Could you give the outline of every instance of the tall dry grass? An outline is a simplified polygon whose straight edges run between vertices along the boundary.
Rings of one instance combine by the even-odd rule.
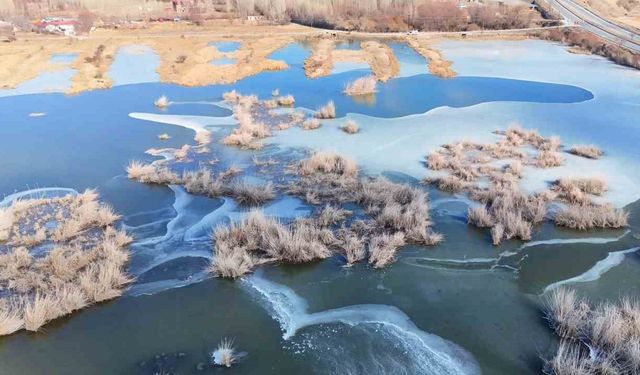
[[[353,120],[347,120],[343,126],[341,128],[345,133],[350,134],[355,134],[359,132],[359,127],[357,123]]]
[[[600,149],[595,146],[591,145],[575,145],[570,148],[569,153],[591,159],[597,159],[604,154]]]
[[[623,298],[617,302],[604,302],[594,306],[585,299],[577,297],[575,291],[571,289],[560,288],[553,290],[546,300],[546,316],[552,327],[561,340],[555,356],[545,364],[544,372],[551,374],[636,374],[640,369],[640,361],[638,357],[640,350],[640,333],[637,328],[640,323],[640,304],[635,300]]]
[[[254,210],[238,223],[216,228],[213,235],[214,249],[214,258],[211,265],[212,272],[218,276],[236,278],[248,273],[257,265],[274,261],[296,263],[307,262],[328,257],[332,254],[327,246],[334,240],[331,231],[320,229],[315,224],[300,218],[290,224],[284,224],[272,218],[268,218],[260,211]]]
[[[166,108],[169,104],[168,98],[165,96],[163,95],[158,98],[158,99],[154,101],[154,105],[159,108]]]
[[[214,358],[214,363],[220,366],[231,367],[237,360],[233,341],[225,338],[219,343],[216,350],[213,354]]]
[[[365,76],[348,83],[345,88],[344,93],[349,96],[366,95],[372,94],[376,92],[377,82],[376,78],[372,76]]]
[[[628,219],[629,213],[622,209],[617,209],[609,204],[600,205],[592,204],[570,204],[565,207],[557,211],[554,218],[556,225],[584,231],[585,230],[596,228],[620,228],[628,226]]]
[[[54,198],[31,199],[15,202],[5,210],[11,211],[13,220],[9,226],[6,242],[10,244],[10,251],[0,254],[0,288],[7,293],[0,298],[0,335],[9,334],[21,329],[36,331],[50,321],[95,303],[119,296],[124,288],[131,280],[125,270],[129,257],[127,246],[132,240],[126,233],[115,229],[113,225],[119,218],[108,205],[99,202],[97,193],[91,189],[80,194]],[[36,247],[44,245],[48,248],[43,255],[31,256]],[[32,230],[44,234],[37,242],[29,234]],[[105,291],[100,296],[90,292],[98,289]],[[99,270],[97,277],[88,278],[95,270]]]
[[[607,204],[600,205],[595,203],[591,196],[603,194],[608,188],[603,178],[572,178],[566,177],[552,183],[550,189],[530,195],[522,193],[519,183],[525,173],[525,167],[544,168],[556,167],[564,163],[560,153],[562,146],[561,140],[555,136],[545,138],[534,130],[524,129],[516,124],[504,130],[494,131],[500,138],[494,143],[481,144],[468,141],[455,142],[443,145],[441,149],[427,154],[426,164],[429,169],[445,172],[437,177],[424,178],[424,182],[434,184],[438,189],[453,193],[467,192],[472,199],[483,203],[484,207],[469,208],[468,223],[480,227],[491,228],[492,242],[496,245],[505,239],[515,238],[526,241],[530,239],[533,226],[547,218],[547,207],[554,200],[568,205],[559,209],[553,218],[556,225],[583,230],[594,228],[619,228],[627,225],[627,213],[623,210],[618,210]],[[509,161],[499,169],[495,163]]]
[[[313,116],[319,119],[328,119],[335,118],[336,116],[336,112],[335,105],[333,101],[329,101],[329,102],[325,104],[325,105],[318,108]]]
[[[432,232],[429,217],[428,196],[422,189],[404,184],[393,183],[383,178],[358,180],[358,166],[350,159],[332,152],[317,152],[287,169],[296,177],[290,183],[288,193],[303,197],[307,202],[317,207],[311,217],[282,223],[272,218],[268,218],[260,211],[253,211],[240,222],[216,228],[213,238],[215,258],[211,266],[211,271],[218,276],[236,278],[252,271],[255,267],[268,262],[282,262],[295,263],[308,262],[338,254],[345,258],[347,266],[365,259],[375,268],[383,267],[395,260],[397,250],[405,242],[432,245],[442,242],[442,235]],[[347,220],[352,213],[344,208],[343,204],[355,204],[361,207],[366,216],[355,220]]]

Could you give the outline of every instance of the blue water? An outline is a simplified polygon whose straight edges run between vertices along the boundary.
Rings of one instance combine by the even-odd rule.
[[[159,56],[151,49],[145,46],[128,46],[120,48],[116,54],[107,74],[112,80],[114,85],[119,85],[150,82],[159,82],[159,76],[156,70],[160,63]]]
[[[304,62],[305,59],[309,56],[311,52],[311,48],[302,44],[298,43],[291,43],[286,46],[273,52],[273,53],[268,56],[269,59],[285,61],[290,67],[292,66],[300,68]]]
[[[225,53],[232,52],[236,51],[240,46],[241,44],[240,42],[230,41],[215,41],[217,42],[212,42],[208,43],[208,46],[212,46],[216,48],[219,52]]]
[[[337,42],[335,45],[335,49],[346,50],[357,50],[361,49],[360,45],[360,41],[353,40],[351,41]]]
[[[210,62],[212,65],[219,66],[231,65],[235,64],[236,60],[237,59],[222,57],[213,60]]]
[[[76,53],[53,53],[50,59],[50,62],[55,63],[61,63],[67,65],[71,63],[76,59],[78,54]]]
[[[232,89],[269,98],[273,89],[296,96],[296,105],[313,109],[333,98],[339,117],[349,112],[388,118],[420,113],[443,106],[464,107],[495,101],[545,103],[579,103],[589,104],[592,93],[576,86],[509,79],[464,76],[445,80],[426,73],[391,80],[378,86],[374,107],[341,94],[345,83],[369,73],[368,69],[350,70],[311,80],[305,78],[301,65],[310,52],[306,46],[293,44],[273,53],[269,58],[287,61],[290,70],[260,73],[232,85],[189,87],[158,83],[136,83],[69,96],[58,94],[37,94],[0,98],[0,172],[0,196],[38,186],[63,186],[78,189],[97,187],[103,199],[125,216],[125,225],[136,226],[162,217],[167,219],[148,231],[164,234],[166,221],[174,217],[174,192],[166,187],[150,186],[127,180],[123,169],[131,159],[154,160],[143,152],[150,147],[176,147],[193,143],[193,132],[183,128],[133,119],[128,116],[132,111],[178,115],[229,116],[231,112],[214,104],[224,92]],[[357,373],[359,361],[371,364],[369,348],[384,351],[384,345],[395,345],[376,330],[354,332],[338,324],[304,328],[293,341],[284,341],[277,322],[244,291],[242,282],[215,279],[151,296],[127,297],[91,308],[45,327],[45,333],[34,335],[22,333],[0,340],[0,360],[9,373],[154,373],[147,368],[161,353],[186,352],[180,373],[192,373],[221,337],[236,337],[239,348],[251,352],[247,360],[232,369],[242,374],[328,372],[336,366],[347,365]],[[557,254],[558,247],[550,247],[544,259],[533,257],[524,273],[528,286],[517,285],[514,274],[498,269],[491,271],[414,266],[421,262],[406,263],[404,257],[442,257],[474,251],[487,257],[498,256],[482,231],[469,229],[459,208],[453,204],[432,209],[436,229],[448,235],[444,245],[431,249],[412,247],[403,250],[400,261],[379,273],[362,264],[346,270],[338,258],[307,265],[266,266],[266,276],[291,287],[309,302],[309,311],[319,311],[357,304],[389,304],[405,311],[420,328],[456,342],[478,358],[484,373],[536,373],[540,366],[539,354],[548,352],[553,339],[532,299],[540,283],[550,278],[538,272]],[[195,268],[201,269],[207,259],[193,256],[171,260],[140,275],[138,282],[161,281],[169,276],[187,280]],[[183,202],[186,209],[185,221],[193,222],[225,205],[221,199],[194,197]],[[254,153],[219,145],[224,129],[215,129],[211,149],[224,161],[234,161],[247,168]],[[210,241],[180,241],[178,237],[166,244],[166,251],[195,250],[210,253]],[[404,66],[421,63],[424,69],[424,59],[401,44],[391,44]],[[136,65],[144,55],[118,56],[111,72],[122,85],[127,60]],[[300,214],[308,211],[292,200],[273,204],[272,213],[285,209]],[[152,257],[154,248],[133,246],[134,251],[149,250],[148,254],[135,254],[131,262],[136,268]],[[173,103],[164,110],[156,109],[152,102],[164,94]],[[568,249],[553,276],[566,270],[563,266],[576,256]],[[601,248],[582,247],[591,262],[603,253]],[[167,132],[172,138],[161,142],[156,135]],[[47,112],[45,117],[31,118],[29,112]],[[263,153],[282,151],[273,146]],[[529,294],[520,294],[519,286]],[[434,193],[433,198],[447,195]]]

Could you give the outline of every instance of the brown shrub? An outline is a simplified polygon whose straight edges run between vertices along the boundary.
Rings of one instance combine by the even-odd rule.
[[[301,162],[299,168],[299,172],[303,175],[310,175],[318,173],[334,174],[347,177],[356,177],[358,173],[358,168],[355,162],[351,159],[335,153],[321,151],[313,153],[311,157]]]
[[[271,183],[259,186],[249,184],[243,181],[244,182],[238,182],[230,186],[231,194],[240,205],[249,206],[254,206],[261,205],[275,198],[273,186]]]
[[[595,146],[591,145],[575,145],[570,148],[569,153],[587,158],[593,159],[597,159],[604,154],[600,149]]]
[[[392,235],[384,234],[376,235],[371,238],[369,245],[369,263],[375,268],[381,268],[391,263],[395,260],[395,254],[399,248],[405,245],[405,239],[404,234],[400,232],[397,232]]]
[[[540,150],[536,156],[535,163],[538,167],[543,168],[548,168],[560,166],[564,163],[564,161],[560,154],[554,151]]]
[[[335,106],[333,102],[334,101],[329,101],[328,103],[321,107],[317,109],[314,115],[314,117],[321,119],[329,119],[334,118],[336,117],[336,113]]]
[[[318,119],[312,118],[314,119],[308,119],[303,122],[300,126],[305,130],[313,130],[318,129],[321,125],[320,121]]]
[[[557,225],[579,230],[586,230],[594,228],[620,228],[628,226],[628,212],[621,209],[615,209],[610,204],[600,205],[583,205],[569,204],[568,206],[559,210],[556,214],[554,220]]]
[[[377,80],[372,76],[368,76],[359,78],[349,83],[344,89],[344,93],[351,96],[372,94],[376,92]]]
[[[490,214],[487,210],[485,206],[477,206],[468,209],[468,223],[475,226],[480,227],[492,227],[494,224],[493,219]]]
[[[296,263],[307,262],[328,257],[332,254],[327,246],[334,239],[330,231],[317,228],[312,222],[300,218],[289,225],[284,225],[274,219],[266,218],[261,211],[251,211],[248,216],[239,223],[233,223],[226,227],[219,227],[213,232],[215,255],[210,269],[218,276],[235,278],[250,272],[255,266],[263,263],[276,261]]]
[[[359,128],[356,122],[352,120],[349,120],[345,122],[345,123],[341,128],[345,133],[350,134],[354,134],[358,132],[359,130]]]
[[[449,164],[444,155],[443,155],[439,152],[432,152],[428,154],[427,159],[427,165],[429,169],[436,170],[441,170],[447,168],[448,168]]]
[[[285,96],[281,96],[277,98],[277,101],[278,105],[283,106],[293,106],[295,102],[295,100],[293,96],[291,95],[287,95]]]

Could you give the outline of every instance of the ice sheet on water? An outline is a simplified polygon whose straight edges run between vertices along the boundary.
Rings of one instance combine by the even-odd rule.
[[[577,276],[564,280],[559,281],[549,285],[544,289],[543,294],[547,293],[561,286],[569,284],[589,282],[598,280],[601,276],[613,268],[621,264],[627,254],[638,252],[640,247],[637,247],[620,251],[610,252],[607,257],[599,261],[592,267],[583,273]]]
[[[363,328],[371,339],[376,341],[380,339],[391,341],[387,347],[398,348],[402,356],[405,373],[466,374],[480,373],[479,368],[473,356],[462,348],[453,343],[419,329],[404,312],[394,306],[384,305],[356,305],[310,313],[308,313],[308,303],[291,289],[283,285],[267,280],[258,273],[248,277],[243,281],[251,292],[255,292],[282,327],[284,340],[291,340],[301,328],[324,324],[341,324],[354,329]],[[378,356],[376,361],[361,363],[353,367],[372,365],[377,372],[391,372],[398,371],[397,358]],[[340,368],[349,369],[353,357],[347,352],[337,352],[339,358],[325,357],[327,361],[341,361]],[[337,335],[343,337],[348,337],[348,335]]]

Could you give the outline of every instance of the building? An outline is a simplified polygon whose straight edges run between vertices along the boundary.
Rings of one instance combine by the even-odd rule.
[[[41,20],[37,25],[40,31],[51,33],[62,34],[66,36],[75,36],[75,30],[78,25],[78,21],[74,19],[65,18],[57,17],[46,17]]]

